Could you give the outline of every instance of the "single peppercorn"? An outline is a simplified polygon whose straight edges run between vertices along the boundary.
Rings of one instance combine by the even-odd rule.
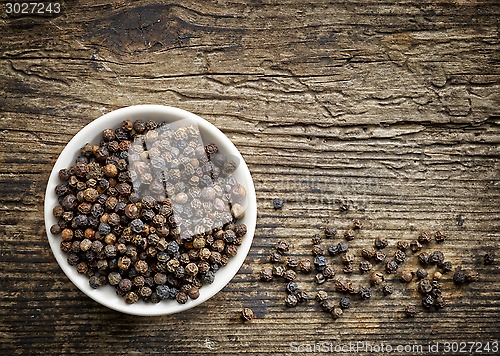
[[[419,282],[419,286],[418,288],[421,293],[424,294],[430,293],[433,287],[432,288],[432,283],[427,279],[423,279]]]
[[[430,308],[434,305],[435,301],[435,299],[430,295],[425,295],[422,300],[422,304],[424,308]]]
[[[398,266],[399,266],[397,262],[393,260],[391,260],[386,263],[385,268],[386,272],[390,274],[394,274],[397,272]]]
[[[344,265],[348,265],[353,263],[354,261],[354,256],[355,255],[348,253],[345,254],[341,256],[341,261]]]
[[[383,262],[386,258],[387,257],[385,253],[381,251],[377,251],[375,254],[374,258],[375,262]]]
[[[336,228],[332,226],[326,226],[324,230],[325,237],[328,239],[335,238],[337,235],[337,228]]]
[[[370,283],[373,285],[378,285],[382,284],[385,279],[383,273],[377,271],[373,271],[370,277]]]
[[[401,272],[400,280],[403,282],[408,283],[410,283],[413,278],[414,275],[412,271],[406,270]]]
[[[299,288],[296,282],[292,281],[291,281],[286,285],[286,289],[287,293],[293,294],[296,293]]]
[[[331,311],[331,315],[333,319],[337,319],[341,317],[343,314],[343,310],[341,308],[337,307],[336,307]]]
[[[361,254],[363,258],[367,260],[371,260],[375,256],[376,252],[374,248],[362,248],[361,250]]]
[[[328,295],[326,291],[323,291],[321,290],[316,293],[315,298],[319,303],[323,302],[328,299]]]
[[[361,261],[359,267],[361,273],[365,273],[371,270],[372,268],[372,264],[368,261]]]
[[[437,266],[441,266],[444,261],[445,257],[443,253],[440,251],[433,251],[429,258],[429,263],[439,265]]]
[[[303,259],[299,261],[298,269],[299,271],[305,273],[309,273],[312,269],[313,267],[311,261],[308,259]]]
[[[288,307],[294,307],[298,304],[298,300],[296,296],[292,294],[288,294],[286,298],[285,299],[285,305]]]
[[[270,267],[264,267],[260,272],[260,280],[267,282],[271,281],[273,279],[273,275],[272,270]]]
[[[330,279],[334,277],[336,273],[336,272],[332,266],[331,266],[328,265],[323,268],[322,273],[326,279]]]
[[[465,277],[466,282],[474,282],[478,280],[479,279],[479,275],[478,272],[472,269],[468,269],[464,271]]]
[[[278,277],[283,277],[284,274],[286,269],[282,266],[273,266],[272,269],[272,275]]]
[[[356,230],[360,230],[362,228],[362,224],[360,220],[355,220],[353,223],[353,229]]]
[[[338,253],[346,253],[348,250],[348,244],[345,242],[340,242],[340,244],[339,242],[337,246],[338,250]]]
[[[413,305],[409,305],[411,306],[407,306],[404,311],[406,317],[411,318],[416,316],[418,312],[417,307]]]
[[[325,252],[324,248],[320,245],[313,245],[312,250],[312,254],[316,256],[322,256],[326,253]]]
[[[311,239],[313,245],[319,244],[322,240],[321,236],[319,234],[315,234]]]
[[[355,236],[354,230],[350,229],[346,231],[345,230],[344,237],[346,241],[350,241],[354,240]]]
[[[57,224],[51,226],[50,231],[52,234],[56,235],[60,234],[62,230],[60,226]]]
[[[275,247],[276,251],[277,251],[282,254],[283,254],[289,251],[289,244],[286,242],[281,240],[276,243],[274,247]]]
[[[387,296],[388,295],[393,294],[394,290],[393,286],[388,284],[385,284],[382,288],[382,290],[383,294]]]
[[[412,240],[410,243],[410,249],[414,254],[422,249],[422,245],[416,240]]]
[[[297,276],[295,271],[291,270],[286,270],[284,274],[283,275],[284,279],[288,281],[292,281],[296,279]]]
[[[322,309],[328,312],[332,311],[336,306],[336,304],[334,300],[332,299],[327,299],[322,302],[321,301],[321,305]]]
[[[442,231],[438,230],[435,234],[435,239],[437,243],[443,243],[447,238],[447,237]]]
[[[376,237],[374,244],[375,248],[379,249],[383,249],[388,246],[388,242],[386,238],[384,238],[378,237],[377,239]]]
[[[404,252],[410,248],[410,244],[406,241],[403,241],[401,240],[397,242],[397,248],[402,251]]]
[[[319,273],[315,275],[315,282],[318,284],[323,284],[326,280],[325,275],[324,277],[323,273]]]
[[[321,271],[324,269],[327,264],[326,258],[324,256],[320,255],[321,256],[316,256],[314,259],[314,265],[316,269],[316,270]]]
[[[406,256],[405,252],[401,251],[402,250],[397,250],[394,256],[394,262],[395,260],[398,264],[398,265],[402,264],[406,260]]]
[[[348,309],[350,307],[351,303],[351,301],[349,297],[342,297],[339,302],[339,304],[340,308],[344,309]]]
[[[284,205],[283,200],[279,198],[275,198],[274,200],[273,198],[272,204],[273,202],[273,207],[275,210],[282,209]]]
[[[490,265],[494,264],[495,260],[495,257],[493,253],[489,252],[485,254],[483,258],[485,266],[486,265]]]
[[[446,302],[444,298],[441,296],[437,296],[434,301],[434,305],[437,309],[441,309],[445,307],[446,306]]]
[[[428,276],[428,272],[424,269],[423,268],[419,268],[416,273],[417,278],[419,279],[423,279],[427,277]]]
[[[253,320],[255,316],[253,310],[249,308],[243,308],[242,311],[242,315],[241,313],[242,318],[246,321],[249,321]]]
[[[422,231],[418,237],[418,241],[423,244],[425,244],[429,243],[432,239],[432,235],[427,231]]]
[[[418,259],[421,265],[422,264],[424,266],[428,265],[430,262],[430,254],[426,252],[423,252],[418,255]]]
[[[359,290],[359,294],[361,298],[361,299],[366,300],[370,298],[371,298],[371,288],[361,288],[360,292]]]

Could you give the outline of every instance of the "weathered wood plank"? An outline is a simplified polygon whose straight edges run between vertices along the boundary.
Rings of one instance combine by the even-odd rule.
[[[498,340],[500,300],[499,266],[482,266],[484,249],[498,250],[500,239],[500,56],[498,35],[500,6],[495,0],[377,1],[310,1],[307,6],[296,0],[262,1],[165,1],[66,1],[63,14],[55,18],[0,18],[0,307],[0,353],[5,354],[54,353],[271,354],[291,353],[291,342],[312,345],[321,341],[339,345],[362,341],[371,345],[424,344],[431,342],[487,341]],[[113,312],[87,298],[65,277],[52,256],[44,233],[43,206],[45,187],[53,163],[71,137],[94,118],[119,107],[142,103],[160,103],[184,108],[205,118],[223,130],[241,151],[252,173],[257,191],[259,218],[254,244],[240,272],[226,288],[205,304],[178,315],[142,319]],[[311,247],[310,237],[331,222],[343,232],[357,218],[365,225],[351,245],[354,250],[371,243],[375,237],[386,236],[390,242],[414,238],[421,229],[446,230],[451,239],[440,248],[455,265],[476,266],[481,281],[457,290],[447,275],[442,282],[450,305],[438,313],[421,313],[414,321],[402,317],[403,306],[418,302],[414,289],[395,281],[396,293],[384,299],[378,291],[369,302],[355,301],[342,318],[334,322],[314,301],[292,310],[283,307],[284,282],[259,283],[258,274],[272,245],[282,238],[292,242],[296,256],[308,257]],[[244,325],[238,317],[242,306],[252,307],[258,318]],[[312,294],[316,288],[310,275],[299,275],[299,283]],[[271,198],[284,198],[284,209],[274,211]],[[338,211],[341,203],[349,204],[348,212]],[[352,279],[361,284],[363,277],[354,273]],[[413,257],[407,267],[417,267]],[[333,290],[328,282],[321,288]]]

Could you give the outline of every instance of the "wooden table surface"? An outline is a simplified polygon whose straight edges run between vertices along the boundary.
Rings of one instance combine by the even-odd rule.
[[[491,342],[499,339],[500,287],[498,265],[484,266],[481,258],[488,249],[498,253],[500,234],[500,56],[499,45],[500,5],[496,0],[322,1],[188,1],[170,2],[81,0],[64,2],[63,13],[55,17],[7,17],[2,7],[0,77],[0,353],[163,354],[255,354],[288,353],[320,345],[333,348],[360,342],[372,347],[420,344],[426,354],[430,343],[439,343],[439,353],[445,353],[445,342]],[[59,268],[48,245],[43,218],[44,193],[49,173],[61,150],[76,132],[100,115],[118,108],[143,102],[171,105],[194,112],[219,127],[241,151],[253,176],[258,198],[258,221],[253,246],[242,268],[230,283],[212,299],[182,314],[159,317],[130,317],[102,307],[78,290]],[[313,301],[292,309],[284,307],[284,282],[259,283],[258,272],[265,264],[272,245],[281,239],[291,242],[295,256],[310,256],[311,236],[330,223],[343,232],[357,218],[364,224],[351,249],[372,244],[375,237],[387,237],[391,243],[415,238],[421,230],[444,230],[450,239],[440,248],[454,265],[478,269],[480,281],[457,289],[446,274],[442,285],[449,304],[442,312],[421,312],[413,319],[403,318],[404,306],[420,303],[414,286],[394,281],[395,294],[384,298],[378,290],[369,301],[353,300],[353,306],[336,322]],[[311,275],[299,275],[299,284],[312,295],[317,288]],[[238,317],[243,306],[253,308],[257,318],[245,324]],[[271,198],[282,197],[284,209],[274,211]],[[356,272],[351,279],[366,284],[366,277]],[[333,292],[331,281],[320,287]],[[406,265],[416,269],[414,256]],[[347,203],[346,213],[338,208]]]

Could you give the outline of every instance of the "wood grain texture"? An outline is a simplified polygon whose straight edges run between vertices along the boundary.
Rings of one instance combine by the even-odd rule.
[[[309,344],[328,341],[334,345],[362,341],[373,345],[495,340],[499,338],[500,285],[498,267],[481,265],[485,248],[498,252],[500,237],[500,98],[499,3],[493,0],[379,1],[310,1],[307,5],[297,0],[259,1],[167,1],[66,1],[63,14],[55,18],[0,18],[1,43],[0,60],[0,354],[58,353],[263,354],[291,352],[290,342]],[[149,318],[121,315],[95,303],[79,291],[61,271],[51,253],[44,233],[43,212],[44,191],[50,170],[62,148],[77,131],[97,117],[116,108],[141,103],[167,104],[192,111],[218,126],[235,143],[250,167],[257,191],[259,215],[255,241],[243,267],[227,287],[208,302],[179,315]],[[480,282],[455,289],[447,276],[443,282],[450,305],[438,313],[420,313],[413,321],[402,317],[403,307],[418,302],[414,289],[395,282],[397,293],[385,299],[377,292],[369,302],[356,301],[340,320],[334,321],[313,302],[291,310],[284,307],[284,282],[259,283],[257,273],[266,262],[270,247],[281,238],[292,242],[297,256],[310,255],[310,237],[330,222],[343,231],[357,218],[365,225],[352,247],[370,244],[376,236],[385,236],[391,241],[415,238],[421,229],[445,230],[451,238],[441,249],[454,264],[478,268]],[[242,306],[251,307],[258,317],[251,323],[242,323],[238,317]],[[301,275],[298,282],[313,294],[312,275]],[[271,199],[282,196],[286,207],[275,212]],[[339,212],[341,202],[350,205],[348,212]],[[407,266],[416,268],[413,258]],[[331,291],[331,282],[322,287]]]

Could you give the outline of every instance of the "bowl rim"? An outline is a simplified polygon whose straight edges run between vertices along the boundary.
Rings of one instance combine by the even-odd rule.
[[[104,114],[83,127],[65,146],[59,155],[52,169],[48,180],[44,198],[44,219],[48,241],[54,256],[59,265],[68,278],[85,294],[97,302],[109,308],[126,314],[142,316],[150,316],[174,314],[194,307],[213,297],[232,280],[243,264],[250,249],[255,232],[257,215],[257,206],[255,189],[251,175],[245,161],[236,147],[226,135],[212,124],[194,113],[172,106],[149,104],[124,107]],[[58,221],[52,214],[53,207],[57,204],[57,197],[54,191],[56,185],[60,183],[58,176],[59,170],[74,164],[77,153],[85,143],[99,140],[100,134],[105,128],[114,127],[126,118],[131,118],[139,115],[154,115],[165,116],[175,121],[175,118],[185,118],[191,120],[198,125],[201,134],[215,137],[217,144],[223,146],[225,153],[237,158],[240,162],[237,169],[238,174],[243,176],[243,181],[238,180],[247,190],[245,215],[242,219],[247,227],[247,233],[235,256],[231,258],[227,266],[220,268],[213,283],[200,289],[200,297],[194,300],[190,299],[186,304],[179,304],[174,300],[162,301],[156,304],[141,302],[129,305],[125,303],[122,297],[117,296],[111,286],[107,285],[94,290],[89,286],[87,277],[77,273],[75,266],[68,265],[65,254],[60,249],[60,237],[51,233],[49,228]],[[109,296],[109,291],[113,292],[114,297]]]

